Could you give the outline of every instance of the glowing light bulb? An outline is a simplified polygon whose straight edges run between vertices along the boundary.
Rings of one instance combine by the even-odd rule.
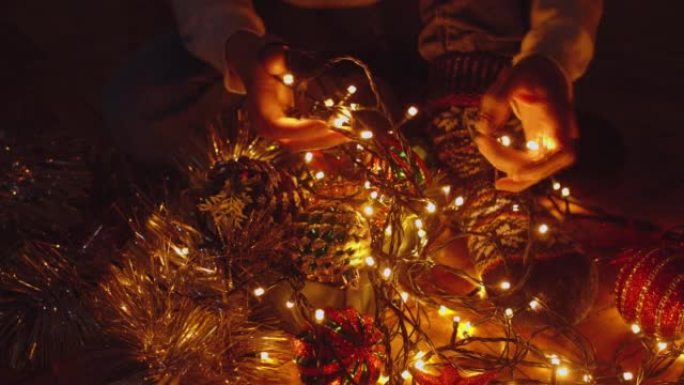
[[[322,309],[316,309],[314,315],[315,320],[319,322],[322,322],[325,318],[325,311]]]
[[[511,283],[508,281],[502,281],[500,284],[500,288],[503,290],[509,290],[511,287]]]
[[[414,220],[414,223],[415,227],[419,229],[423,228],[423,223],[422,219],[418,218]]]
[[[260,355],[260,359],[263,361],[269,360],[269,353],[267,352],[261,352]]]
[[[434,202],[429,201],[426,205],[426,208],[425,208],[428,213],[432,213],[436,212],[437,208],[437,207]]]
[[[460,323],[461,321],[461,320],[460,316],[454,316],[452,319],[454,323]]]
[[[365,130],[360,133],[360,137],[363,139],[369,139],[373,138],[373,132],[368,130]]]
[[[540,306],[539,302],[535,299],[534,299],[529,302],[529,307],[533,310],[537,310]]]
[[[510,308],[506,308],[504,312],[504,313],[507,318],[512,318],[514,315],[514,311]]]
[[[563,187],[561,190],[561,196],[564,197],[569,197],[570,195],[570,189],[567,187]]]
[[[451,190],[451,186],[447,185],[441,187],[442,190],[445,195],[449,195],[449,194]]]
[[[391,277],[392,273],[392,272],[391,268],[387,267],[383,269],[382,274],[383,278],[388,279]]]
[[[393,226],[389,225],[385,228],[384,232],[386,236],[391,236],[392,234],[392,227]]]
[[[512,207],[513,212],[519,212],[520,210],[520,206],[517,204],[513,204]]]
[[[415,360],[414,367],[417,369],[421,371],[424,371],[425,367],[425,363],[422,359],[418,359],[416,362]]]
[[[400,296],[403,302],[405,302],[407,301],[409,297],[409,293],[408,293],[404,291],[400,293]]]
[[[413,106],[409,106],[409,107],[407,110],[407,114],[409,117],[413,117],[417,115],[419,111],[417,107]]]
[[[353,94],[356,93],[357,89],[358,88],[354,85],[350,85],[347,87],[347,91],[349,94]]]
[[[556,355],[554,354],[549,357],[549,358],[552,365],[556,366],[560,365],[561,362],[559,357]]]
[[[333,126],[337,128],[344,128],[346,124],[350,122],[350,118],[348,116],[344,115],[339,115],[334,118],[333,122]]]
[[[389,376],[384,375],[380,375],[377,381],[377,384],[382,385],[384,385],[388,383],[390,378],[389,377]]]
[[[329,107],[333,107],[334,105],[334,100],[330,98],[326,99],[325,99],[323,103],[324,103],[324,106]]]
[[[365,205],[367,206],[364,206],[363,211],[366,216],[372,216],[374,212],[373,207],[369,205]]]
[[[552,186],[553,190],[557,190],[556,191],[561,189],[561,184],[558,182],[554,182]]]
[[[369,189],[371,188],[371,184],[370,181],[365,181],[364,183],[364,187],[365,189]]]
[[[639,334],[641,331],[641,329],[639,325],[637,324],[632,324],[630,327],[632,332],[635,334]]]
[[[667,349],[668,345],[667,343],[663,341],[659,341],[656,346],[657,346],[658,351],[663,351]]]
[[[310,163],[313,159],[314,156],[313,153],[309,152],[306,152],[304,158],[304,159],[306,163]]]
[[[548,225],[543,223],[544,224],[540,224],[538,228],[538,232],[541,234],[545,234],[549,231],[549,227]]]
[[[404,370],[401,374],[401,377],[405,380],[409,380],[407,379],[411,378],[411,374],[408,370]]]
[[[350,109],[353,111],[358,111],[360,107],[358,103],[350,103]]]
[[[319,171],[315,173],[315,178],[318,180],[320,180],[324,178],[325,177],[325,173],[323,171]]]
[[[375,260],[372,256],[368,256],[365,258],[365,262],[367,266],[371,267],[375,265]]]
[[[427,235],[426,231],[422,229],[418,230],[417,234],[419,238],[425,238]]]
[[[282,80],[284,84],[290,86],[294,84],[294,77],[292,74],[288,73],[287,73],[283,75]]]
[[[527,149],[531,151],[538,151],[540,148],[540,146],[538,142],[533,140],[531,140],[526,143],[526,145]]]
[[[376,191],[372,191],[370,194],[371,199],[377,199],[378,197],[378,192]]]
[[[558,367],[556,371],[557,376],[562,377],[566,377],[569,373],[569,369],[566,367]]]
[[[625,381],[629,381],[633,380],[634,376],[632,372],[626,371],[622,373],[622,376]]]
[[[456,197],[454,202],[457,207],[459,207],[463,205],[465,201],[464,198],[465,197],[459,196],[457,197]]]
[[[265,289],[261,287],[255,288],[253,292],[256,297],[259,297],[265,294]]]
[[[501,144],[506,147],[508,147],[510,146],[512,142],[511,138],[507,135],[503,135],[498,139]]]
[[[583,377],[583,381],[586,383],[590,383],[592,380],[592,376],[589,374],[584,374]]]
[[[287,301],[285,305],[286,307],[286,308],[290,309],[294,308],[295,304],[295,303],[291,301]]]

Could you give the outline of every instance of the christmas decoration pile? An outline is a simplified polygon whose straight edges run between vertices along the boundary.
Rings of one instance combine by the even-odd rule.
[[[438,153],[436,161],[419,157],[429,151],[414,147],[401,131],[420,112],[412,106],[398,122],[383,104],[368,68],[351,57],[331,60],[322,71],[331,71],[338,63],[349,62],[361,68],[362,85],[344,85],[320,102],[298,94],[295,115],[322,118],[351,141],[336,148],[301,154],[288,153],[250,130],[249,117],[239,111],[231,124],[211,128],[209,145],[183,155],[182,175],[187,184],[160,197],[141,198],[123,210],[130,236],[124,245],[109,244],[94,233],[58,244],[38,239],[40,234],[25,232],[20,247],[13,241],[0,260],[0,357],[3,365],[19,370],[55,368],[60,356],[93,356],[90,365],[108,375],[92,383],[173,384],[282,384],[351,385],[390,384],[453,385],[595,383],[643,383],[674,384],[681,380],[682,314],[682,248],[674,247],[630,254],[623,262],[616,286],[616,306],[635,334],[624,338],[638,347],[638,363],[621,348],[610,363],[599,360],[592,345],[574,325],[588,313],[598,283],[594,258],[570,239],[558,221],[531,195],[504,195],[491,189],[491,173],[478,159],[463,163],[443,154],[473,154],[468,118],[474,110],[458,106],[433,114],[429,130],[449,131],[429,134]],[[35,185],[29,189],[41,205],[0,217],[6,222],[44,218],[32,209],[51,206],[72,188],[72,179],[57,174],[76,175],[70,162],[50,171],[49,186]],[[286,78],[296,93],[306,93],[306,85],[321,75],[315,73],[307,79]],[[554,184],[550,194],[570,207],[569,193]],[[13,168],[3,176],[18,186],[27,181]],[[3,205],[16,203],[11,193],[1,195]],[[465,281],[467,290],[454,290],[449,284]],[[106,248],[115,258],[94,258]]]

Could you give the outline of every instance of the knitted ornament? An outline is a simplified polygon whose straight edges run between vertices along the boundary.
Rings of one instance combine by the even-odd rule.
[[[271,223],[281,223],[292,216],[299,210],[303,200],[295,180],[283,171],[277,169],[267,161],[241,157],[234,160],[232,159],[217,162],[210,170],[198,205],[199,212],[204,214],[205,223],[210,231],[224,239],[232,237],[236,231],[243,229],[249,222],[258,221],[263,225]]]
[[[306,385],[338,385],[355,383],[360,385],[375,384],[379,378],[385,354],[382,342],[382,333],[375,327],[372,317],[361,314],[353,308],[338,310],[327,308],[325,312],[325,320],[320,324],[311,326],[309,330],[302,333],[294,343],[295,361],[298,366],[302,380]]]
[[[629,251],[623,255],[624,264],[620,270],[616,283],[615,290],[617,309],[627,322],[637,324],[646,335],[669,340],[675,340],[684,337],[684,248],[678,247],[664,247],[647,250]]]
[[[320,282],[343,286],[355,284],[358,279],[357,267],[370,252],[370,232],[367,224],[362,216],[350,206],[336,201],[324,201],[309,208],[299,216],[294,224],[294,235],[291,246],[292,257],[295,264],[307,279]]]
[[[456,212],[456,220],[468,235],[468,249],[478,272],[489,289],[499,288],[502,281],[509,281],[514,290],[503,292],[493,292],[501,303],[510,306],[526,304],[533,297],[543,300],[550,310],[574,324],[587,314],[597,290],[597,272],[594,262],[577,247],[573,241],[559,230],[551,218],[540,218],[544,210],[526,195],[499,191],[494,188],[495,170],[479,152],[472,138],[480,117],[479,105],[482,94],[505,66],[506,58],[478,53],[447,55],[433,63],[432,79],[443,79],[435,83],[432,93],[434,97],[427,109],[433,115],[427,131],[438,159],[447,171],[452,182],[452,194],[463,197],[463,204]],[[521,123],[513,116],[501,129],[519,142],[523,142]],[[537,232],[539,224],[545,224],[547,231]]]

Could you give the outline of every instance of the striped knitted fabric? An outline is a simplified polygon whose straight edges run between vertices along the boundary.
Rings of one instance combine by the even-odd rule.
[[[438,60],[432,70],[441,74],[432,74],[431,79],[441,79],[442,83],[433,84],[433,98],[428,107],[431,117],[427,132],[438,159],[449,176],[455,196],[463,196],[464,202],[457,213],[463,231],[468,233],[468,249],[477,271],[488,286],[495,287],[504,279],[515,285],[534,261],[543,263],[570,258],[571,269],[576,266],[579,283],[594,275],[589,259],[581,253],[572,240],[562,233],[553,219],[534,203],[529,194],[516,194],[495,190],[494,185],[496,171],[479,152],[472,138],[475,132],[478,119],[481,95],[506,65],[507,59],[487,54],[476,53],[472,54],[457,54]],[[560,271],[555,278],[551,272],[549,278],[558,282],[545,284],[546,277],[524,285],[528,295],[537,295],[528,291],[555,292],[543,286],[554,285],[574,277]],[[523,142],[522,126],[513,116],[504,128],[513,137]],[[587,309],[567,309],[571,314],[564,314],[574,321],[582,317],[588,308],[585,301],[578,305]],[[546,223],[550,229],[545,235],[535,231],[540,223]],[[534,270],[530,270],[528,279],[534,281]],[[568,266],[558,266],[559,270]],[[568,289],[558,288],[561,292]],[[466,80],[470,76],[473,80]]]

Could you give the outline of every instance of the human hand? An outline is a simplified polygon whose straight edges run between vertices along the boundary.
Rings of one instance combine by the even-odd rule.
[[[481,108],[481,117],[477,125],[478,134],[475,141],[482,155],[497,169],[505,172],[507,176],[497,180],[494,185],[497,189],[515,192],[524,190],[541,180],[574,163],[575,157],[572,141],[579,136],[572,104],[572,94],[569,82],[558,66],[549,59],[541,56],[533,56],[524,59],[508,70],[503,72],[483,97]],[[512,108],[521,121],[527,144],[527,152],[505,146],[496,139],[502,134],[499,130],[509,118]]]
[[[321,120],[305,119],[298,119],[287,116],[286,110],[293,105],[293,91],[280,80],[287,71],[284,46],[264,46],[261,38],[248,32],[240,31],[226,43],[226,55],[229,68],[239,76],[247,93],[246,105],[253,125],[260,135],[277,141],[287,148],[294,151],[302,151],[329,148],[348,141],[345,136],[332,130],[327,123]]]

